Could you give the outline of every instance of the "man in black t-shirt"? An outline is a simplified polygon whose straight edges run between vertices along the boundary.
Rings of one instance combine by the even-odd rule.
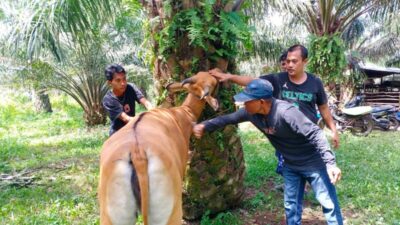
[[[285,100],[290,102],[298,108],[308,118],[316,124],[318,120],[317,113],[317,107],[325,122],[332,132],[333,136],[332,137],[333,145],[336,149],[339,145],[339,138],[337,130],[328,107],[326,94],[324,90],[322,82],[319,78],[312,74],[305,72],[305,67],[307,63],[308,51],[303,45],[294,45],[288,49],[286,61],[286,68],[287,72],[283,72],[275,74],[264,75],[259,78],[265,79],[271,82],[274,88],[273,95],[275,98]],[[224,73],[214,69],[209,72],[221,81],[230,81],[240,85],[245,86],[255,78],[248,76],[242,76]]]
[[[146,99],[142,93],[134,84],[130,83],[128,85],[126,78],[126,73],[124,69],[121,65],[115,64],[110,64],[105,70],[105,74],[107,81],[111,88],[106,94],[103,99],[103,105],[109,115],[111,121],[111,125],[109,134],[110,136],[125,125],[131,118],[135,116],[135,101],[141,104],[148,110],[152,108],[151,103]]]

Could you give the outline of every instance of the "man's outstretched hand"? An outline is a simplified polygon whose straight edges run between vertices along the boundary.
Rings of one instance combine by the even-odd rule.
[[[203,124],[197,124],[193,126],[193,133],[196,138],[200,139],[204,133],[204,131],[205,125]]]
[[[224,82],[224,81],[228,81],[229,79],[230,74],[223,73],[220,69],[216,68],[215,69],[209,70],[209,72],[212,76],[216,77],[219,81]]]

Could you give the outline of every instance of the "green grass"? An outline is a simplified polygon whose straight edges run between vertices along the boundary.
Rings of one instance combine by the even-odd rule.
[[[361,224],[400,224],[400,136],[400,132],[392,132],[388,133],[378,132],[373,132],[371,135],[365,138],[349,136],[345,136],[342,139],[343,148],[337,152],[339,165],[341,166],[344,174],[343,181],[338,185],[339,195],[343,205],[348,208],[360,209],[365,216],[355,219],[357,223],[359,219]]]
[[[337,159],[338,165],[341,169],[343,174],[342,180],[337,185],[337,190],[342,209],[347,217],[348,224],[387,224],[400,225],[400,132],[386,132],[374,131],[367,137],[356,137],[347,133],[341,135],[341,147],[335,151]],[[269,179],[280,183],[281,178],[275,174],[276,161],[273,148],[266,140],[262,134],[256,131],[246,131],[241,134],[244,145],[245,157],[247,168],[246,185],[252,187],[258,188],[263,185],[267,185]],[[259,193],[244,204],[259,209],[261,204],[261,208],[267,208],[272,205],[272,210],[279,210],[281,199],[276,205],[276,199],[268,202],[263,199],[267,198],[261,193]],[[307,199],[313,200],[312,196],[307,196]]]
[[[35,176],[35,184],[27,187],[1,186],[0,199],[0,224],[98,224],[98,209],[96,192],[98,177],[98,165],[99,153],[102,143],[107,138],[108,126],[100,126],[95,128],[87,129],[82,121],[82,112],[78,105],[65,96],[59,96],[52,99],[53,113],[44,113],[38,114],[33,111],[30,102],[15,96],[8,96],[17,99],[13,103],[9,102],[0,106],[1,127],[0,132],[0,173],[12,174],[16,172],[33,171],[25,176]]]
[[[25,176],[33,176],[34,184],[26,187],[11,186],[0,183],[0,224],[99,224],[99,213],[96,193],[98,178],[98,160],[101,147],[108,134],[108,125],[87,129],[82,121],[82,112],[78,105],[65,96],[51,96],[54,113],[35,113],[28,98],[20,95],[10,95],[8,100],[0,102],[0,174],[13,174],[24,171],[31,171]],[[400,132],[382,132],[374,131],[369,137],[355,137],[349,134],[341,134],[341,148],[336,151],[338,164],[343,171],[343,179],[337,186],[339,198],[348,224],[379,224],[400,225]],[[283,218],[282,193],[272,189],[273,185],[281,183],[283,179],[275,173],[276,161],[275,152],[264,136],[258,132],[250,130],[242,130],[241,135],[243,143],[247,168],[245,182],[246,188],[254,193],[243,202],[241,208],[225,212],[213,217],[206,213],[198,224],[212,224],[217,225],[244,224],[252,218],[263,213],[273,214],[278,222]],[[320,211],[317,205],[311,204],[313,210]],[[243,209],[248,213],[243,217]],[[307,197],[310,202],[313,197]]]

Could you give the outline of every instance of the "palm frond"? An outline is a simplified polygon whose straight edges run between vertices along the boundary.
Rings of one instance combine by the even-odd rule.
[[[400,53],[396,55],[389,59],[385,64],[386,66],[393,67],[400,67]]]
[[[361,54],[362,54],[373,60],[378,61],[379,61],[383,58],[387,58],[391,55],[395,55],[400,47],[400,41],[399,37],[392,34],[393,35],[386,35],[381,37],[376,40],[370,42],[362,48],[360,50]]]
[[[100,28],[105,22],[113,19],[119,1],[101,0],[92,1],[88,0],[24,0],[9,3],[11,24],[15,27],[8,37],[8,46],[15,52],[19,49],[26,49],[27,56],[31,59],[40,55],[43,48],[50,50],[59,59],[63,58],[62,44],[71,40],[83,43],[96,36]]]

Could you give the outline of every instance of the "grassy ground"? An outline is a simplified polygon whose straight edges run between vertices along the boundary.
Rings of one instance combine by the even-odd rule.
[[[101,145],[107,137],[108,127],[104,126],[88,129],[83,125],[81,109],[68,98],[64,97],[52,98],[53,114],[35,114],[28,97],[10,95],[0,102],[0,175],[4,179],[6,174],[13,177],[13,185],[2,179],[0,183],[0,224],[98,224],[98,208],[96,194],[98,175],[98,162]],[[352,136],[345,134],[341,136],[342,146],[337,152],[338,163],[344,174],[343,180],[337,185],[339,196],[347,224],[400,224],[400,140],[400,132],[374,132],[366,138]],[[284,217],[282,206],[282,193],[272,188],[283,181],[274,172],[276,161],[273,149],[257,131],[243,130],[241,134],[244,146],[247,167],[246,186],[246,197],[241,207],[218,215],[212,219],[206,214],[201,221],[191,223],[204,225],[213,224],[229,225],[238,224],[282,224]],[[304,224],[324,224],[320,208],[311,195],[306,197],[304,216]]]

